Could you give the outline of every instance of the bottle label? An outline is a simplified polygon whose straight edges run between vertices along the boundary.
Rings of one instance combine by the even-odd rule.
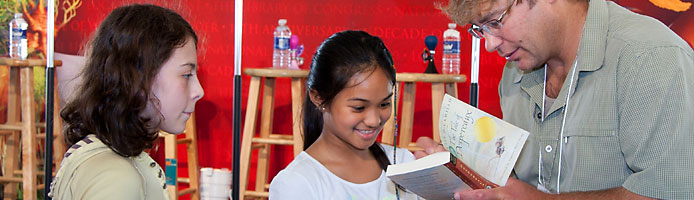
[[[444,41],[443,44],[443,49],[444,53],[460,53],[460,42],[458,41]]]
[[[25,39],[26,37],[26,29],[12,29],[11,37],[17,39]]]
[[[285,50],[289,49],[289,38],[274,37],[274,48],[278,50]]]

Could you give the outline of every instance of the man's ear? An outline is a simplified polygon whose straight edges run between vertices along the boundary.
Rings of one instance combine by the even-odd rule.
[[[313,104],[320,110],[323,103],[323,99],[319,96],[317,91],[314,89],[310,89],[309,94],[310,99]]]

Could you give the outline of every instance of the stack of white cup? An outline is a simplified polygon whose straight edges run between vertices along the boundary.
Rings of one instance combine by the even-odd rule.
[[[205,168],[200,169],[200,195],[202,200],[226,200],[230,199],[231,195],[231,188],[230,190],[232,176],[231,171],[225,168],[221,169]]]

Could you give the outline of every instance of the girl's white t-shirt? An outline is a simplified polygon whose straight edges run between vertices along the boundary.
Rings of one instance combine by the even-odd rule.
[[[396,187],[394,183],[385,176],[385,171],[383,171],[378,179],[367,183],[357,184],[349,182],[339,177],[331,172],[319,162],[305,152],[301,152],[286,168],[278,173],[271,182],[269,190],[269,200],[293,200],[297,199],[308,200],[350,200],[357,199],[392,200],[396,200]],[[398,148],[396,152],[397,163],[402,163],[412,161],[415,159],[412,153],[406,149]],[[398,189],[399,196],[401,200],[410,199],[419,199],[415,194]],[[393,163],[393,147],[388,145],[380,144],[382,148],[388,157],[391,163]]]

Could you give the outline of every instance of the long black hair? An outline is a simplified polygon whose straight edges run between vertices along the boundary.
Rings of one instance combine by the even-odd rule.
[[[383,70],[392,84],[395,85],[395,72],[391,55],[381,39],[371,35],[363,31],[342,31],[331,36],[322,43],[318,48],[313,58],[309,74],[307,78],[307,88],[303,108],[303,115],[304,123],[303,127],[304,135],[304,151],[308,148],[315,142],[322,132],[323,124],[323,118],[322,113],[319,109],[311,100],[309,94],[311,90],[316,91],[318,96],[323,100],[320,106],[329,106],[332,102],[337,94],[344,89],[354,75],[361,72],[367,72],[375,70]],[[378,161],[380,167],[385,170],[390,163],[387,156],[378,143],[375,143],[369,147],[370,151]]]

